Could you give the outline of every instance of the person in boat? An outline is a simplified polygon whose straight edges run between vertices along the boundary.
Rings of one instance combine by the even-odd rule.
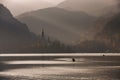
[[[72,58],[72,61],[75,62],[75,58]]]
[[[105,56],[104,53],[103,56]]]

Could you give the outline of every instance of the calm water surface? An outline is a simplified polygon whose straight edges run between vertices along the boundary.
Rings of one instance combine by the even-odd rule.
[[[81,54],[78,53],[74,54],[0,54],[1,66],[0,76],[0,80],[120,80],[119,73],[120,75],[120,54],[106,54],[106,56],[103,56],[103,54]],[[72,58],[75,58],[76,62],[72,62]]]

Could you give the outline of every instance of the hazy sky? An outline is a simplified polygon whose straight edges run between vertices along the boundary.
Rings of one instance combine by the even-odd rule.
[[[15,16],[20,14],[26,12],[39,9],[50,7],[56,6],[58,4],[66,0],[0,0],[0,3],[2,3],[11,11],[14,16],[15,14]],[[101,0],[99,1],[104,3],[102,4],[108,4],[114,2],[112,1],[117,1],[115,0]],[[88,3],[86,4],[85,5],[89,4],[91,1],[96,1],[94,0],[77,0],[82,2],[81,3],[81,4]],[[94,3],[93,5],[95,5]]]
[[[55,6],[61,2],[65,0],[0,0],[0,3],[2,3],[11,11],[13,15],[18,15],[25,12],[35,10],[44,8],[51,7]]]

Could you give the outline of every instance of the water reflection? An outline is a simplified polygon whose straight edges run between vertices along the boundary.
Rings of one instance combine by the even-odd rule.
[[[3,63],[8,64],[72,64],[72,62],[68,61],[70,62],[62,61],[8,61]]]
[[[116,55],[112,56],[111,54],[107,54],[107,56],[103,57],[102,55],[98,54],[95,56],[95,54],[91,54],[85,56],[85,53],[82,57],[82,54],[65,54],[65,56],[62,54],[29,54],[23,54],[25,55],[19,54],[2,54],[0,57],[4,67],[4,70],[0,72],[0,80],[120,80],[119,73],[120,75],[120,56],[118,55]],[[73,55],[76,60],[76,63],[72,62],[72,59]]]
[[[103,56],[103,54],[107,56],[120,56],[120,54],[118,53],[113,53],[115,54],[111,53],[105,53],[107,54],[101,53],[63,53],[59,54],[59,53],[54,54],[50,53],[49,54],[47,53],[40,54],[38,53],[39,54],[33,53],[30,54],[22,53],[21,54],[17,53],[19,54],[15,53],[17,54],[13,53],[3,54],[5,53],[2,54],[1,52],[0,57],[3,56],[25,56],[23,57],[28,56]]]

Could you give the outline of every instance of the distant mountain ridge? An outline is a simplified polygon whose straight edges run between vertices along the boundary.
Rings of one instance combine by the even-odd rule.
[[[26,13],[23,14],[16,17],[20,20],[20,21],[26,23],[30,29],[32,31],[37,34],[38,34],[42,33],[40,31],[43,27],[47,35],[54,38],[55,39],[57,39],[65,43],[71,43],[77,41],[81,38],[81,36],[83,37],[85,35],[87,37],[90,37],[90,35],[88,36],[87,33],[88,35],[91,29],[91,27],[90,27],[96,18],[96,17],[89,15],[83,12],[78,11],[80,12],[69,11],[59,8],[55,7],[51,7],[51,8],[42,9],[41,11],[41,9],[39,10]]]
[[[65,0],[65,1],[61,3],[56,7],[64,8],[62,9],[73,11],[83,11],[89,14],[96,16],[100,16],[110,12],[114,13],[115,11],[116,13],[116,5],[115,1],[109,0],[111,1],[103,0],[88,0],[90,1],[86,0]]]
[[[30,45],[28,44],[32,42],[32,40],[34,40],[32,33],[30,32],[26,24],[24,24],[20,22],[12,16],[11,12],[7,9],[4,5],[0,4],[0,51],[3,52],[8,52],[12,51],[11,52],[18,49],[22,48],[24,45],[24,47]]]

